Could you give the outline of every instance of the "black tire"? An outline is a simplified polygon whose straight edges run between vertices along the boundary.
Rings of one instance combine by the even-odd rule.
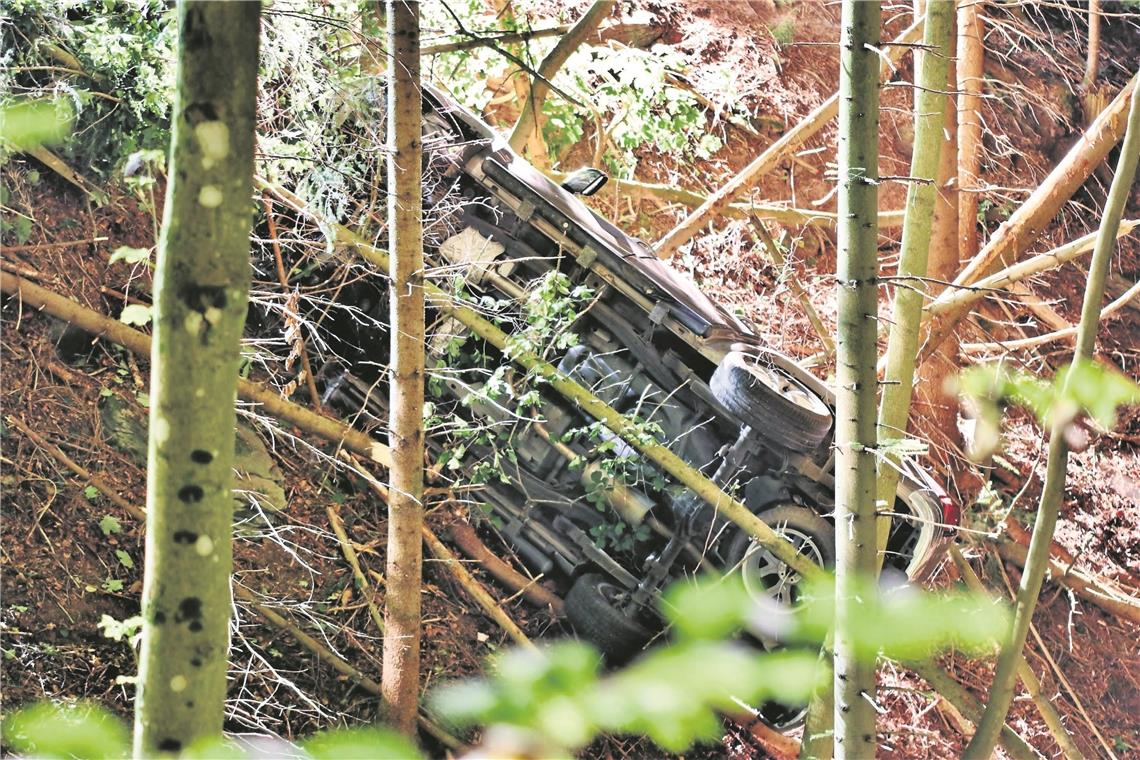
[[[827,439],[832,425],[832,413],[826,402],[804,384],[779,367],[738,350],[727,354],[717,367],[709,383],[713,396],[737,418],[769,441],[794,451],[810,451]]]
[[[731,539],[724,554],[727,570],[743,573],[746,588],[753,593],[765,593],[768,597],[784,603],[795,604],[799,576],[765,550],[756,544],[753,537],[743,531],[738,531]],[[835,529],[830,523],[810,508],[795,504],[784,504],[767,509],[758,514],[759,518],[794,544],[814,561],[826,568],[834,567],[835,561]]]
[[[599,574],[585,574],[577,580],[565,598],[565,605],[567,617],[581,637],[598,647],[608,661],[615,663],[627,661],[639,652],[652,637],[653,632],[622,612],[611,601],[623,592],[618,586]]]

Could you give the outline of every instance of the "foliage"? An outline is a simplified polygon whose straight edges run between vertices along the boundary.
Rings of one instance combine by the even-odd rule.
[[[48,98],[68,103],[75,116],[75,133],[63,150],[65,159],[81,157],[92,170],[105,176],[135,151],[144,148],[165,148],[168,138],[168,115],[173,86],[173,62],[174,18],[168,3],[158,0],[84,2],[51,0],[7,0],[7,22],[3,28],[4,72],[0,77],[0,92]]]
[[[1079,361],[1061,368],[1049,382],[1022,370],[1012,370],[1000,363],[972,367],[959,374],[957,381],[958,392],[976,403],[978,424],[972,455],[982,458],[996,449],[999,441],[1002,410],[1010,402],[1029,410],[1042,425],[1048,428],[1069,426],[1083,413],[1088,413],[1102,428],[1111,429],[1115,424],[1117,407],[1140,404],[1140,385],[1123,375],[1095,361]]]
[[[708,131],[705,108],[690,90],[677,86],[671,75],[684,74],[683,57],[663,45],[647,51],[635,48],[584,45],[574,52],[553,80],[555,84],[577,98],[580,104],[568,102],[554,92],[543,102],[543,136],[553,160],[558,161],[585,136],[587,124],[593,127],[595,141],[606,135],[618,151],[608,151],[603,157],[611,171],[625,177],[632,177],[636,164],[635,152],[650,148],[679,158],[707,158],[721,148],[721,140]],[[436,76],[459,102],[481,114],[495,94],[486,84],[499,72],[518,68],[488,46],[439,54],[432,66]],[[556,43],[553,39],[534,40],[516,51],[533,66]],[[466,27],[478,26],[486,9],[473,2],[466,8],[454,8]],[[425,4],[425,25],[434,17],[442,28],[455,27],[455,21],[435,3]],[[519,25],[516,20],[495,19],[495,24],[508,32]]]
[[[721,725],[716,713],[739,711],[739,704],[775,700],[791,704],[805,702],[821,677],[814,649],[761,652],[732,639],[743,627],[758,635],[779,637],[784,643],[820,644],[834,623],[834,588],[831,580],[804,585],[803,602],[794,609],[761,603],[747,592],[739,576],[675,583],[663,597],[662,610],[672,627],[672,644],[652,650],[626,669],[601,676],[597,653],[578,642],[564,642],[539,650],[513,650],[492,659],[489,678],[446,685],[432,695],[432,705],[456,724],[505,724],[530,737],[543,751],[565,755],[587,744],[598,732],[644,734],[666,750],[680,753],[696,741],[717,737]],[[898,659],[919,659],[950,647],[987,653],[1008,631],[1009,613],[988,597],[967,593],[931,594],[910,587],[882,595],[872,580],[860,592],[868,607],[851,634],[860,657],[872,660],[881,654]]]
[[[67,137],[71,129],[74,116],[71,106],[66,100],[45,98],[18,98],[5,103],[0,102],[0,150],[27,150],[43,145],[58,143]]]
[[[130,757],[130,738],[127,729],[117,717],[98,705],[87,702],[72,705],[41,702],[8,716],[2,724],[3,743],[9,749],[47,759],[101,760]],[[255,745],[242,745],[223,739],[204,741],[179,753],[181,757],[205,760],[246,760],[277,755],[325,760],[413,760],[422,756],[407,739],[389,730],[377,728],[336,729],[318,734],[302,743],[300,748],[283,740],[273,739]]]

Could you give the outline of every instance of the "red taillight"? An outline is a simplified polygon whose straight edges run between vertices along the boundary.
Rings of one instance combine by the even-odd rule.
[[[942,510],[942,517],[943,521],[946,525],[946,532],[952,532],[952,526],[959,526],[961,518],[961,512],[959,506],[947,495],[944,494],[939,496],[939,500]]]

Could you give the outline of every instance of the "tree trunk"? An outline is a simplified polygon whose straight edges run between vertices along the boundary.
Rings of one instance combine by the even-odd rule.
[[[1020,660],[1045,572],[1049,564],[1052,539],[1064,490],[1068,453],[1064,426],[1055,424],[1050,432],[1047,470],[1024,571],[1016,599],[1012,632],[999,656],[989,701],[974,737],[963,754],[968,758],[990,758],[1013,697],[1017,664]],[[1090,266],[1074,355],[1074,362],[1089,360],[1093,354],[1108,267],[1115,248],[1116,231],[1135,178],[1140,147],[1140,77],[1131,84],[1134,89],[1125,138],[1105,208]]]
[[[553,78],[573,52],[589,37],[595,32],[600,24],[612,11],[616,4],[615,0],[597,0],[541,62],[538,72],[547,81]],[[546,82],[536,78],[530,83],[529,92],[518,119],[509,138],[509,143],[514,150],[521,152],[533,133],[541,131],[542,122],[540,117],[542,105],[550,89]],[[546,156],[535,156],[541,159],[545,162]]]
[[[909,186],[894,302],[887,352],[884,386],[878,421],[878,439],[880,447],[887,440],[905,438],[910,409],[924,296],[920,283],[926,277],[937,190],[936,185],[942,152],[946,97],[943,92],[946,88],[950,54],[949,48],[953,21],[953,0],[929,0],[926,7],[924,43],[929,49],[921,58],[915,113],[915,136],[910,174],[915,180]],[[898,456],[887,453],[879,459],[877,497],[887,511],[893,511],[899,479]],[[880,526],[879,548],[885,550],[891,519],[887,517]]]
[[[875,500],[877,281],[877,236],[879,88],[880,3],[876,0],[843,0],[841,17],[838,162],[839,167],[837,292],[838,314],[836,405],[836,591],[834,753],[836,758],[865,758],[875,756],[875,713],[871,702],[875,692],[875,663],[860,658],[848,633],[862,611],[858,596],[859,586],[877,571]]]
[[[984,28],[978,0],[959,0],[957,15],[957,84],[958,94],[957,117],[959,213],[958,222],[958,261],[970,261],[977,254],[979,243],[977,212],[978,208],[982,151],[982,128],[980,111],[984,80]],[[956,268],[950,275],[956,275]]]
[[[391,153],[388,163],[391,302],[390,412],[389,429],[392,464],[390,476],[387,554],[387,586],[382,676],[384,712],[390,724],[409,735],[415,732],[419,683],[422,553],[424,432],[423,427],[425,335],[421,186],[422,172],[419,3],[407,0],[388,0],[388,134]]]
[[[220,736],[223,721],[229,641],[233,460],[240,339],[244,325],[250,275],[249,252],[260,3],[179,2],[179,54],[169,177],[155,278],[148,459],[146,555],[142,608],[144,620],[135,724],[135,756],[175,753],[200,738]]]

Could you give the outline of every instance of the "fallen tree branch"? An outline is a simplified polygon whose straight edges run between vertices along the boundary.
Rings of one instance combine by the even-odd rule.
[[[520,154],[533,133],[541,129],[540,112],[544,101],[551,88],[548,84],[570,56],[597,28],[603,19],[609,15],[616,4],[615,0],[596,0],[570,30],[544,58],[540,64],[537,78],[529,84],[527,97],[522,107],[517,121],[508,139],[510,147]]]
[[[949,288],[925,309],[928,318],[936,317],[969,305],[996,291],[1040,273],[1056,268],[1092,250],[1097,236],[1095,231],[1061,246],[1013,264],[1002,270],[979,280],[968,287],[959,289]],[[1118,228],[1117,237],[1122,237],[1132,232],[1140,220],[1123,220]]]
[[[460,586],[508,636],[521,646],[535,648],[533,643],[486,589],[463,566],[461,562],[426,525],[421,525],[421,533],[423,542],[436,560],[440,561]],[[388,490],[360,464],[348,456],[358,473],[362,475],[371,488],[384,503],[388,505]]]
[[[999,264],[1008,265],[1042,234],[1060,209],[1084,183],[1117,143],[1123,138],[1137,74],[1133,77],[1032,194],[999,228],[986,246],[966,266],[952,284],[959,287],[972,285],[987,275]],[[932,319],[927,327],[922,359],[928,358],[968,310],[961,306]]]
[[[977,724],[983,713],[984,705],[931,660],[921,662],[904,660],[903,664],[929,683],[932,687],[969,720]],[[1022,739],[1010,726],[1002,724],[999,739],[1000,743],[1004,750],[1017,760],[1039,760],[1042,756]]]
[[[522,42],[565,34],[570,28],[569,24],[538,30],[524,30],[481,35],[464,30],[464,34],[469,35],[467,39],[452,42],[420,47],[420,55],[425,56],[489,46],[494,44]]]
[[[150,356],[150,336],[22,278],[5,271],[0,271],[0,291],[18,296],[23,302],[95,336],[107,339],[139,355]],[[239,378],[238,393],[240,398],[259,405],[266,413],[305,431],[346,448],[386,467],[391,463],[389,448],[360,431],[284,399],[267,386]]]
[[[541,608],[550,610],[556,617],[564,617],[564,601],[533,579],[528,579],[491,551],[478,537],[473,527],[465,521],[457,521],[450,526],[449,533],[453,543],[470,558],[478,562],[486,571],[513,591],[521,593],[531,603]]]
[[[707,198],[701,206],[677,225],[653,247],[655,254],[662,259],[670,258],[676,250],[694,237],[698,231],[725,213],[731,202],[756,185],[759,180],[791,155],[793,151],[833,119],[838,112],[839,96],[836,92],[789,130],[721,188]],[[922,22],[918,21],[905,30],[888,50],[880,68],[880,82],[888,78],[910,44],[919,40],[922,33]]]
[[[432,556],[444,565],[464,591],[483,608],[484,612],[493,620],[519,645],[532,649],[537,648],[491,595],[463,566],[461,561],[425,526],[423,530],[424,542]]]
[[[1049,577],[1055,582],[1071,590],[1080,597],[1113,615],[1140,624],[1140,600],[1105,586],[1096,579],[1069,563],[1063,563],[1051,556],[1049,566]],[[1028,549],[1021,541],[1013,540],[1014,532],[1010,530],[1011,540],[996,540],[994,547],[1003,559],[1012,563],[1023,569],[1027,559]],[[1018,529],[1027,540],[1027,535],[1018,525]],[[1054,546],[1051,553],[1055,554],[1058,548]]]
[[[1078,332],[1079,326],[1072,326],[1067,328],[1036,336],[1013,340],[975,343],[962,343],[959,348],[965,353],[976,353],[992,351],[1009,351],[1035,347],[1058,340],[1076,336]],[[1137,282],[1121,296],[1104,307],[1100,314],[1100,322],[1127,305],[1140,294],[1140,282]]]
[[[349,564],[358,587],[368,609],[370,616],[380,632],[384,632],[383,618],[373,599],[372,589],[367,577],[362,570],[354,547],[346,532],[342,521],[337,510],[330,505],[326,510],[332,529],[338,540],[343,555]]]
[[[9,246],[0,246],[0,253],[19,253],[70,247],[82,245],[88,245],[107,241],[108,237],[97,237],[90,239],[65,241],[37,244]]]
[[[757,204],[740,202],[727,205],[721,212],[729,218],[744,219],[754,218],[778,222],[785,226],[807,225],[835,229],[837,213],[798,208],[776,204]],[[693,207],[700,206],[709,200],[709,196],[670,184],[650,183],[629,179],[611,178],[610,182],[620,191],[626,191],[636,199],[648,194],[665,201]],[[901,228],[905,211],[899,209],[878,212],[879,229]],[[567,174],[550,170],[544,173],[559,182],[567,178]]]

